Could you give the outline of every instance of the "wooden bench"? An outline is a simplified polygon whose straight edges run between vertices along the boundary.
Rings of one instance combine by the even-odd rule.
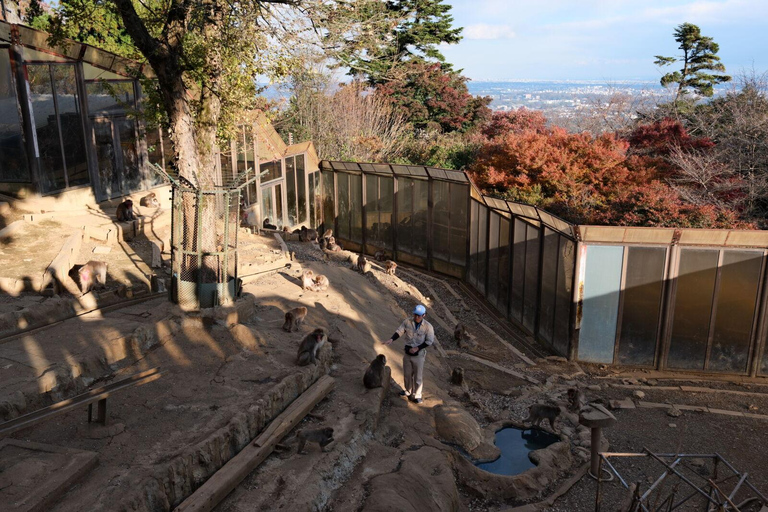
[[[135,374],[125,379],[89,391],[71,398],[0,424],[0,436],[10,434],[16,431],[33,425],[60,413],[66,412],[78,407],[88,405],[88,422],[93,422],[92,411],[93,402],[97,402],[97,412],[95,421],[107,425],[107,398],[116,391],[130,387],[142,385],[159,379],[162,375],[158,367]]]

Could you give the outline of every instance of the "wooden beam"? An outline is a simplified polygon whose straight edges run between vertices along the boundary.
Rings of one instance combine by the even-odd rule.
[[[316,382],[294,401],[260,434],[239,453],[230,460],[190,496],[175,509],[176,512],[207,512],[212,510],[257,467],[271,454],[277,444],[332,390],[335,380],[326,374]]]

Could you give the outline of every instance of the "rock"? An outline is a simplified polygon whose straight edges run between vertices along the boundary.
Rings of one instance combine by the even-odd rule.
[[[697,468],[701,468],[706,466],[706,460],[702,458],[694,458],[689,460],[690,465]]]
[[[674,423],[670,423],[667,425],[671,428],[675,428],[678,426]]]
[[[627,398],[623,400],[610,400],[610,407],[612,410],[621,409],[634,409],[635,407],[634,403],[631,398]]]
[[[461,509],[461,502],[451,466],[443,451],[430,447],[423,447],[416,451],[404,453],[399,471],[378,476],[370,481],[370,494],[361,509],[365,512],[388,512],[394,510],[405,512],[420,512],[426,510],[449,512]]]
[[[462,407],[458,405],[447,404],[434,407],[435,424],[438,436],[445,442],[459,446],[475,460],[485,460],[490,461],[499,457],[501,451],[493,443],[494,434],[482,429],[474,418]]]
[[[670,407],[672,408],[667,409],[667,414],[668,416],[676,418],[682,415],[682,411],[679,410],[679,409],[674,406]]]
[[[600,392],[602,389],[600,385],[589,385],[585,387],[587,388],[586,389],[591,391]]]
[[[749,404],[748,409],[750,411],[755,411],[759,410],[759,408],[753,404]]]
[[[657,386],[658,384],[658,380],[654,379],[648,379],[645,383],[649,386]]]
[[[559,356],[547,356],[546,359],[547,361],[561,363],[566,363],[568,362],[567,358]]]
[[[634,397],[640,400],[644,399],[646,395],[645,394],[643,391],[639,390],[635,390],[633,393],[633,397]]]

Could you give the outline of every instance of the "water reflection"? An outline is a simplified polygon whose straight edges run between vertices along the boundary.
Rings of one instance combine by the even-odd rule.
[[[476,464],[477,468],[493,473],[503,475],[514,475],[519,474],[535,466],[528,456],[531,451],[542,449],[560,440],[558,436],[539,429],[524,430],[516,428],[505,428],[496,432],[495,444],[501,451],[500,457],[491,462]]]

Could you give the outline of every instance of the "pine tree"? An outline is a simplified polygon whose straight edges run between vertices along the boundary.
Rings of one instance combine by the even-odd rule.
[[[678,86],[675,102],[691,91],[705,97],[711,97],[714,92],[714,86],[731,80],[730,76],[710,73],[714,72],[725,73],[725,66],[720,62],[721,58],[717,54],[719,46],[712,38],[702,36],[699,26],[688,23],[683,23],[676,28],[674,33],[675,39],[683,53],[681,57],[666,57],[657,55],[654,63],[661,67],[682,61],[684,67],[680,70],[665,74],[661,79],[660,84],[665,87],[676,82]]]

